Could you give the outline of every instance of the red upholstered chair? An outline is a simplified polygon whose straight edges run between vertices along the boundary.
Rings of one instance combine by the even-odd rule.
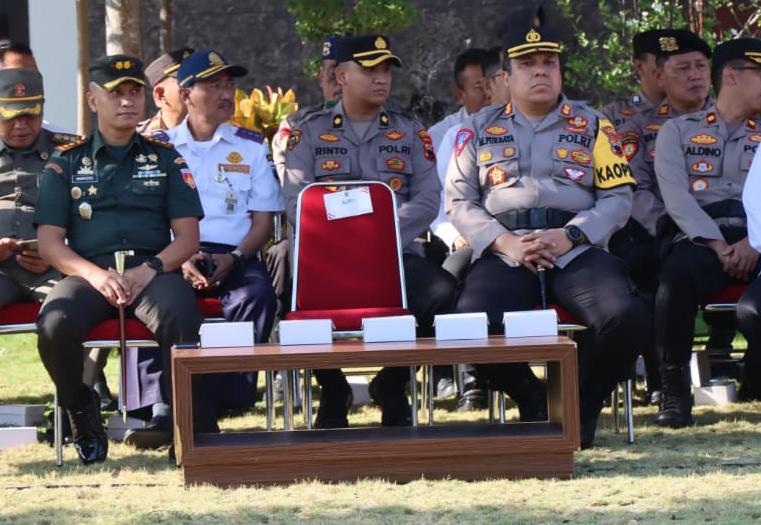
[[[709,311],[719,311],[734,312],[738,301],[748,288],[748,285],[744,284],[735,284],[724,288],[715,294],[714,294],[702,305],[704,310]]]
[[[36,319],[41,305],[38,303],[17,303],[0,308],[0,334],[11,334],[30,333],[36,331]]]
[[[294,283],[292,295],[292,311],[285,316],[287,320],[308,319],[331,319],[337,333],[360,332],[363,318],[408,314],[398,224],[396,201],[393,191],[385,184],[378,182],[340,182],[349,189],[368,187],[372,204],[372,213],[334,220],[328,220],[324,197],[335,192],[335,183],[317,183],[307,186],[298,197],[294,259]]]

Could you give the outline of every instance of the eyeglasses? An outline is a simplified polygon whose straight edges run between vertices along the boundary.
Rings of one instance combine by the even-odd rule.
[[[747,66],[743,66],[739,67],[735,67],[731,68],[734,70],[744,70],[761,71],[761,67]]]

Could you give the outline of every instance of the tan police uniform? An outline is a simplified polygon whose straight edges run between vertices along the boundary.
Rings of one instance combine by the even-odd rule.
[[[612,102],[603,107],[600,112],[609,119],[616,129],[620,131],[627,122],[629,120],[637,114],[655,108],[657,105],[648,100],[640,90],[638,93]]]

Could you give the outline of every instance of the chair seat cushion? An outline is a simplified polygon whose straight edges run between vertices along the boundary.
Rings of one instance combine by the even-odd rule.
[[[212,297],[205,298],[201,298],[197,299],[197,306],[204,318],[216,318],[223,317],[221,302],[220,298]]]
[[[36,323],[36,319],[41,305],[40,303],[16,303],[0,308],[0,325],[25,324]]]
[[[743,295],[749,286],[742,284],[737,284],[726,287],[709,297],[705,304],[726,304],[737,303],[742,295]]]
[[[322,310],[302,310],[286,313],[286,320],[293,320],[331,319],[334,324],[334,329],[338,331],[362,330],[362,318],[379,317],[385,317],[410,314],[407,309],[399,307],[377,307],[373,308],[330,309]]]
[[[118,341],[120,336],[118,319],[110,319],[102,322],[91,331],[85,338],[86,341],[94,341],[109,340]],[[126,333],[127,340],[154,340],[154,334],[140,321],[133,319],[127,319],[125,323]]]

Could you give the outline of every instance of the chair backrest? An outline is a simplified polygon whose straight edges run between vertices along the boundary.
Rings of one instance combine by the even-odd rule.
[[[392,189],[380,182],[363,182],[315,183],[303,189],[298,198],[296,223],[294,261],[294,284],[292,298],[292,311],[309,310],[384,307],[407,307],[396,203]],[[335,193],[337,185],[351,189],[365,187],[369,189],[372,206],[372,213],[332,220],[328,220],[324,196]]]

